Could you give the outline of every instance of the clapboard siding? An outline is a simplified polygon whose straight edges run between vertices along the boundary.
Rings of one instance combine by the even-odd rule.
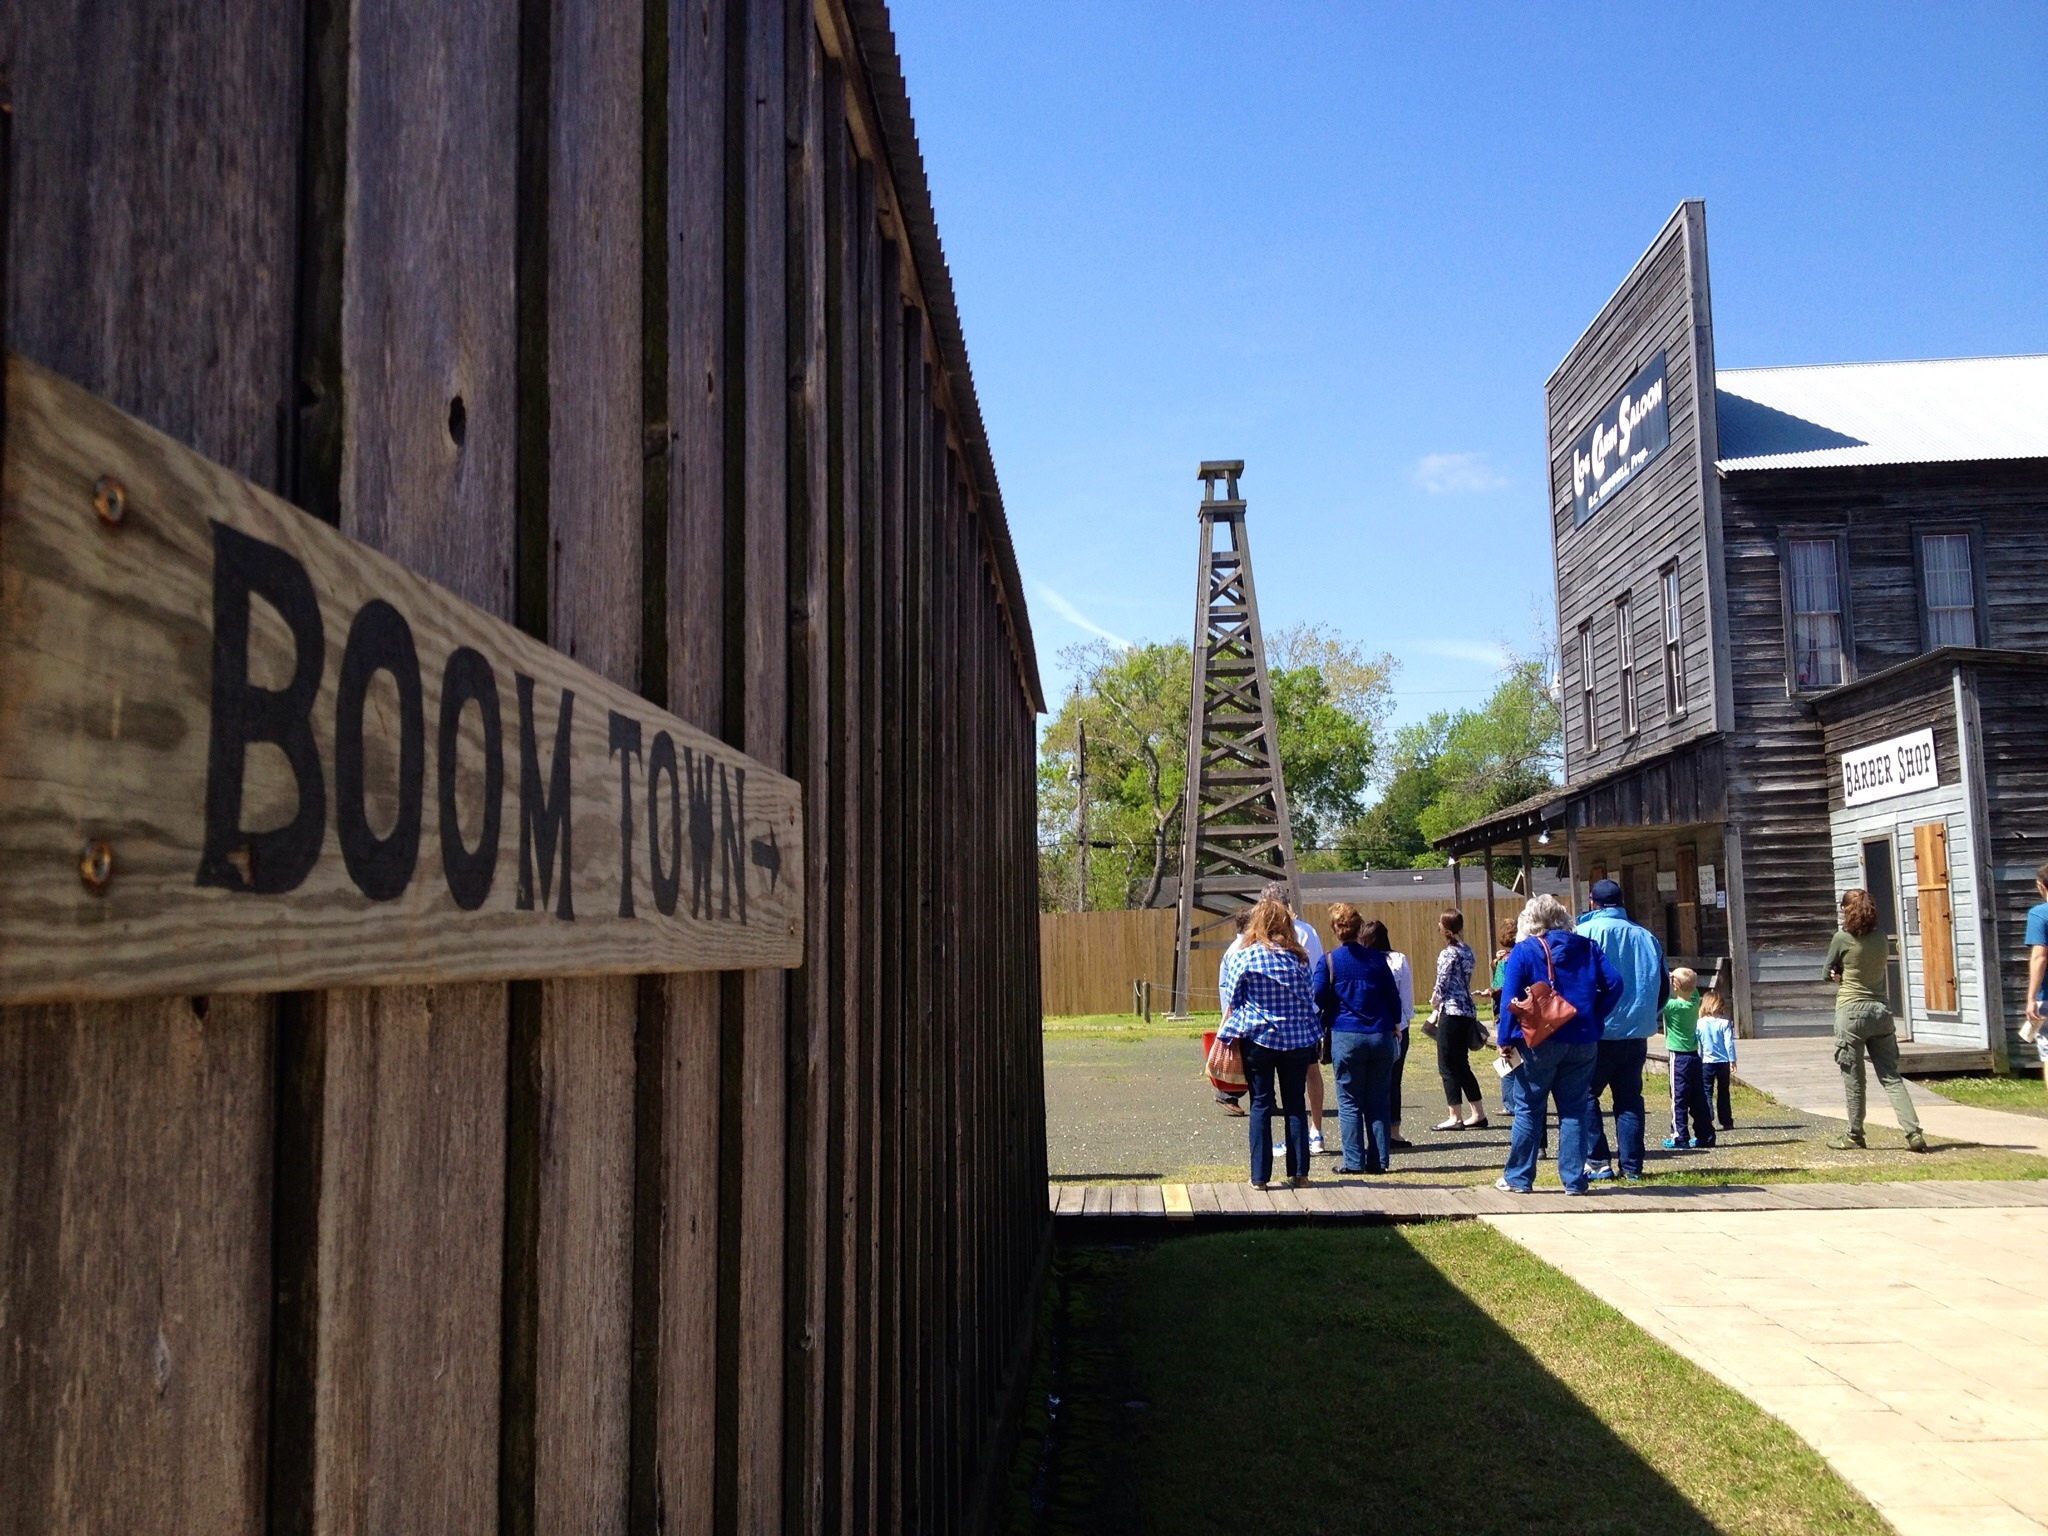
[[[1691,202],[1681,206],[1628,278],[1554,373],[1546,388],[1553,538],[1563,668],[1567,779],[1581,780],[1710,733],[1716,726],[1715,616],[1712,580],[1713,535],[1707,514],[1713,444],[1710,383],[1703,411],[1700,378],[1711,379],[1712,355],[1705,286],[1703,208]],[[1669,445],[1654,465],[1576,528],[1572,520],[1572,445],[1586,426],[1657,351],[1665,351]],[[1678,566],[1681,590],[1681,655],[1687,694],[1685,713],[1674,716],[1664,683],[1660,573],[1672,562]],[[1625,593],[1632,599],[1638,730],[1624,735],[1617,602]],[[1581,690],[1580,625],[1589,623],[1594,662],[1596,744],[1587,750]]]
[[[1837,818],[1832,825],[1835,892],[1866,884],[1862,844],[1878,839],[1891,844],[1900,930],[1904,1023],[1916,1041],[1981,1048],[1985,1042],[1980,976],[1981,956],[1979,905],[1970,872],[1977,856],[1966,785],[1949,778],[1941,787],[1869,806]],[[1936,1013],[1927,1009],[1920,920],[1916,892],[1917,861],[1911,826],[1937,822],[1945,825],[1951,874],[1952,942],[1956,969],[1957,1009]]]
[[[2041,899],[2034,885],[2037,871],[2048,858],[2048,713],[2041,705],[2048,692],[2048,655],[2041,658],[1988,658],[1967,668],[1966,686],[1974,694],[1989,818],[1984,861],[1992,886],[1990,909],[2000,963],[1998,990],[2013,1062],[2023,1062],[2030,1048],[2017,1038],[2025,1011],[2028,953],[2024,931],[2027,910]]]
[[[0,1500],[28,1530],[982,1530],[1003,1490],[1047,1254],[1035,842],[1035,716],[1043,706],[1024,603],[885,11],[871,0],[620,6],[561,0],[187,9],[60,0],[0,10],[19,135],[10,342],[477,604],[797,778],[805,789],[805,962],[797,971],[345,990],[303,997],[9,1010],[0,1022]]]

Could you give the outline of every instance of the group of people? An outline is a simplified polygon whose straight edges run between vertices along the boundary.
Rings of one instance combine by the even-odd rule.
[[[1576,920],[1554,895],[1533,896],[1500,940],[1492,975],[1495,1019],[1490,1029],[1480,1022],[1472,985],[1474,962],[1458,911],[1445,911],[1426,1033],[1434,1035],[1447,1112],[1437,1132],[1488,1124],[1470,1054],[1492,1046],[1512,1124],[1507,1160],[1495,1187],[1510,1194],[1530,1191],[1554,1106],[1557,1123],[1556,1173],[1567,1194],[1584,1194],[1595,1180],[1642,1178],[1647,1136],[1643,1082],[1651,1037],[1662,1032],[1670,1064],[1672,1109],[1665,1150],[1709,1148],[1733,1124],[1731,1094],[1736,1039],[1725,999],[1688,968],[1669,969],[1657,936],[1628,917],[1619,883],[1604,878],[1591,885],[1591,909]],[[1322,1139],[1322,1062],[1333,1069],[1340,1124],[1341,1174],[1384,1173],[1400,1147],[1400,1081],[1408,1050],[1413,993],[1407,958],[1392,950],[1386,926],[1340,901],[1330,908],[1330,948],[1290,908],[1285,887],[1274,884],[1244,914],[1219,978],[1224,1016],[1217,1039],[1237,1042],[1247,1085],[1251,1183],[1269,1188],[1276,1154],[1290,1183],[1304,1186]],[[1838,984],[1836,1055],[1844,1077],[1850,1128],[1833,1147],[1863,1146],[1863,1057],[1873,1063],[1914,1152],[1927,1147],[1901,1077],[1893,1023],[1884,1001],[1884,948],[1868,893],[1852,889],[1841,898],[1842,926],[1828,951],[1827,970]],[[1521,1016],[1543,987],[1563,1000],[1566,1019],[1531,1044]],[[1599,1101],[1612,1102],[1613,1141]],[[1237,1094],[1218,1093],[1235,1112]]]

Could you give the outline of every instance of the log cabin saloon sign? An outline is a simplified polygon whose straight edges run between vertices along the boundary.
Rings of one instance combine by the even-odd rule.
[[[1572,445],[1571,476],[1574,527],[1589,519],[1604,503],[1642,473],[1669,446],[1669,425],[1666,398],[1665,353],[1661,350],[1623,388]]]
[[[33,365],[9,357],[0,528],[0,1002],[798,964],[802,948],[800,787]]]

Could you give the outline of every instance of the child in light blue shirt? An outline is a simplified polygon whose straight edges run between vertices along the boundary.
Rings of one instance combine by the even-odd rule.
[[[1707,1087],[1712,1096],[1720,1130],[1733,1130],[1731,1095],[1732,1068],[1736,1060],[1736,1041],[1732,1020],[1727,1017],[1723,1000],[1718,992],[1710,989],[1702,993],[1697,1028],[1697,1044]]]

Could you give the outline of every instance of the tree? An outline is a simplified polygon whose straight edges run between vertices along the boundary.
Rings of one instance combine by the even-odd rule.
[[[1341,868],[1427,866],[1441,862],[1431,843],[1456,828],[1532,796],[1555,783],[1561,764],[1561,722],[1552,684],[1553,657],[1547,650],[1512,660],[1481,709],[1438,713],[1397,733],[1380,800],[1338,837]]]
[[[1178,644],[1147,644],[1121,649],[1099,641],[1062,652],[1061,660],[1076,674],[1075,688],[1045,732],[1040,751],[1040,842],[1054,844],[1051,873],[1061,876],[1051,889],[1070,888],[1077,728],[1085,720],[1088,735],[1089,835],[1092,844],[1111,844],[1093,864],[1085,905],[1125,906],[1135,879],[1146,881],[1141,905],[1153,904],[1178,838],[1191,681],[1189,648]]]

